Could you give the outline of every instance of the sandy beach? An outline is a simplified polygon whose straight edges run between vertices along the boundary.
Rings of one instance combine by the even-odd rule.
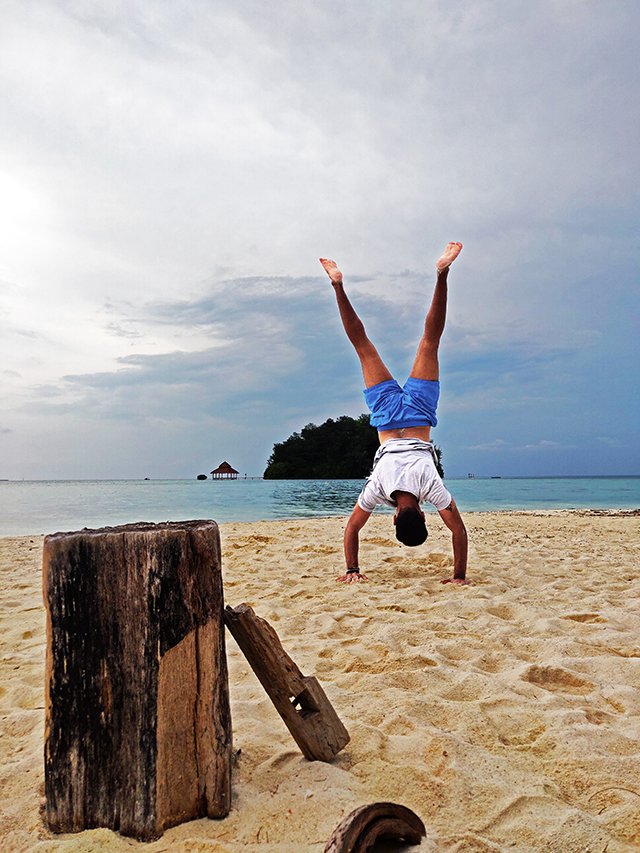
[[[284,646],[306,675],[316,674],[352,738],[332,764],[305,761],[229,633],[227,639],[235,751],[232,811],[224,821],[199,820],[168,830],[159,841],[145,845],[101,829],[61,837],[50,834],[41,820],[45,618],[41,592],[41,537],[0,538],[1,605],[0,618],[0,850],[5,851],[236,851],[244,848],[268,851],[320,851],[339,820],[358,805],[383,800],[403,803],[422,817],[429,835],[419,849],[438,851],[632,851],[640,848],[640,517],[629,512],[467,513],[470,542],[469,587],[441,585],[453,566],[448,533],[435,515],[430,518],[430,537],[424,546],[408,550],[395,541],[389,516],[374,516],[362,534],[361,563],[371,582],[347,586],[334,582],[342,566],[341,539],[345,518],[221,525],[226,603],[248,603],[277,630]]]

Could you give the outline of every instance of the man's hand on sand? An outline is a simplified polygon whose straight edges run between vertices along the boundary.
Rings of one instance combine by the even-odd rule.
[[[462,242],[449,242],[445,248],[441,256],[438,260],[436,266],[438,273],[449,267],[458,256],[462,249]]]
[[[441,584],[464,585],[470,585],[470,581],[463,578],[448,578],[441,580]]]
[[[344,583],[358,583],[362,581],[368,581],[367,576],[363,574],[354,572],[349,572],[344,575],[337,578],[336,581]]]
[[[327,273],[333,285],[336,284],[342,283],[343,276],[341,272],[334,261],[330,259],[320,258],[320,262]]]

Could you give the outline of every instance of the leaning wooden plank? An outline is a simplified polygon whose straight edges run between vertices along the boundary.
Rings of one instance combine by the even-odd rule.
[[[159,524],[138,524],[46,536],[44,545],[43,574],[47,624],[45,751],[46,820],[54,832],[71,832],[102,826],[145,840],[157,838],[166,827],[198,817],[224,817],[230,809],[231,726],[225,648],[219,531],[214,521],[196,521]]]
[[[257,616],[249,605],[242,604],[235,608],[226,607],[224,615],[225,622],[305,757],[310,760],[330,761],[349,741],[349,735],[319,683],[313,676],[304,676],[297,666],[284,650],[276,632],[267,621]]]
[[[327,843],[324,853],[368,853],[380,839],[414,845],[420,844],[422,838],[426,836],[426,829],[420,818],[411,810],[401,805],[388,802],[381,802],[359,807],[353,811],[339,823]]]

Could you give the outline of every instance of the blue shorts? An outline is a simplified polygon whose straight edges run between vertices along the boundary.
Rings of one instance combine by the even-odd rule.
[[[437,426],[436,411],[439,397],[440,385],[439,381],[421,379],[409,377],[402,389],[395,379],[386,380],[369,388],[365,389],[364,394],[367,405],[371,413],[370,424],[380,431],[408,427]]]

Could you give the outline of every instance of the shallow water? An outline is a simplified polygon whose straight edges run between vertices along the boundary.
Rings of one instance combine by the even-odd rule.
[[[213,518],[219,522],[343,515],[350,513],[363,484],[362,480],[292,480],[272,481],[241,479],[236,481],[158,480],[47,481],[0,481],[0,535],[23,535],[122,524],[135,521],[159,521]],[[597,478],[543,478],[449,479],[445,481],[461,511],[573,508],[640,508],[640,477]]]

